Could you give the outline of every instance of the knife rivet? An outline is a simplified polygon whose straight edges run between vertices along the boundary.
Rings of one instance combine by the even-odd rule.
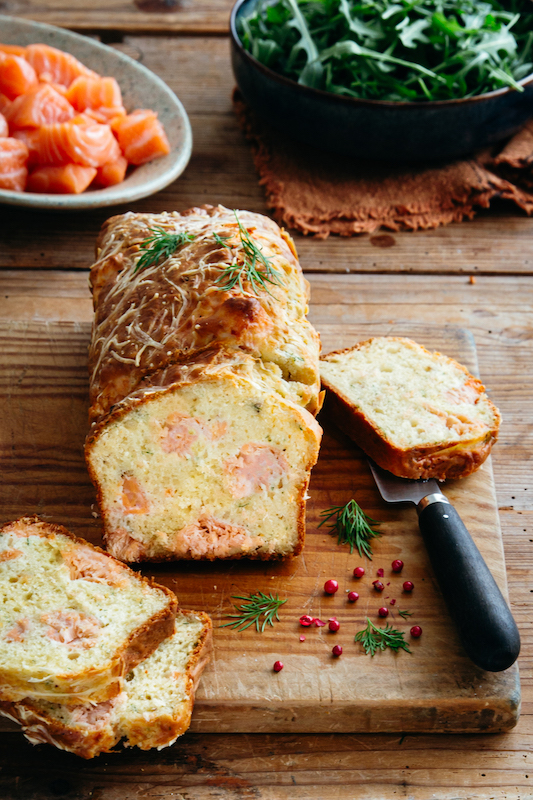
[[[445,514],[443,516],[444,519],[448,519],[449,517],[449,515]]]

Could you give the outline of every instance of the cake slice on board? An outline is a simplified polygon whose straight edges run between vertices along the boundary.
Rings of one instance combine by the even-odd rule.
[[[156,651],[132,670],[126,677],[123,691],[113,699],[91,706],[86,705],[70,706],[43,700],[14,703],[0,702],[0,714],[21,724],[26,738],[34,744],[48,743],[88,759],[111,750],[123,737],[125,746],[136,746],[144,750],[169,746],[189,728],[196,688],[201,674],[210,657],[212,628],[210,618],[202,612],[179,610],[176,617],[174,631],[170,637],[160,644]]]
[[[2,596],[0,615],[0,700],[44,699],[67,704],[99,703],[113,700],[122,690],[125,675],[159,646],[174,630],[177,600],[171,591],[137,574],[107,553],[72,535],[64,528],[44,522],[36,517],[25,517],[0,528],[0,592]]]
[[[325,410],[346,433],[381,467],[400,477],[415,479],[436,478],[440,480],[465,477],[478,469],[488,456],[497,437],[501,418],[498,410],[486,395],[484,386],[459,363],[437,352],[430,352],[412,340],[398,337],[376,337],[346,349],[329,353],[320,359],[321,382],[326,389]]]

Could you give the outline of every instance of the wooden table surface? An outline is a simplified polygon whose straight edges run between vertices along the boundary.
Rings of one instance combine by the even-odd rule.
[[[473,221],[433,231],[319,241],[295,236],[301,260],[312,285],[311,319],[318,329],[341,322],[364,324],[371,330],[397,324],[431,323],[466,327],[475,335],[481,376],[505,418],[493,461],[512,609],[521,631],[522,717],[512,733],[487,735],[235,734],[188,734],[169,749],[159,752],[128,752],[87,762],[44,746],[33,749],[18,733],[0,733],[0,797],[6,800],[129,800],[135,798],[176,798],[180,800],[286,800],[343,800],[408,798],[525,800],[533,798],[533,493],[531,462],[533,449],[533,221],[505,205],[496,204]],[[132,55],[161,76],[180,97],[192,121],[194,140],[193,158],[183,176],[171,187],[131,207],[137,210],[183,209],[206,201],[267,212],[250,154],[231,112],[230,95],[233,84],[226,33],[230,4],[225,0],[114,0],[4,0],[0,11],[88,32]],[[0,319],[5,320],[90,321],[92,307],[86,280],[95,236],[108,211],[61,215],[0,208]]]

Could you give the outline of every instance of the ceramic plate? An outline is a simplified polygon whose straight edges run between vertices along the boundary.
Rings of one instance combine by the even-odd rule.
[[[138,108],[149,108],[156,111],[165,129],[172,149],[169,155],[138,167],[120,184],[104,189],[90,190],[78,195],[43,194],[0,190],[0,203],[37,208],[64,210],[81,210],[108,206],[133,201],[150,195],[170,184],[183,172],[190,158],[192,147],[192,133],[187,115],[180,101],[164,82],[152,72],[123,54],[111,48],[86,37],[58,28],[44,24],[0,15],[0,39],[2,43],[26,45],[32,43],[44,43],[71,53],[84,64],[102,75],[115,77],[121,87],[124,104],[128,112]]]

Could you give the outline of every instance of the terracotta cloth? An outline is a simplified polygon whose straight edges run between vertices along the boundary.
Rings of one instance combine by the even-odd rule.
[[[474,217],[477,207],[487,208],[494,197],[512,200],[528,214],[533,214],[533,120],[504,146],[481,152],[469,159],[440,165],[398,166],[334,156],[290,140],[258,120],[244,103],[236,89],[232,101],[242,129],[252,145],[255,165],[266,193],[267,202],[277,220],[292,229],[321,238],[334,234],[345,236],[374,231],[381,227],[394,231],[428,229]]]

